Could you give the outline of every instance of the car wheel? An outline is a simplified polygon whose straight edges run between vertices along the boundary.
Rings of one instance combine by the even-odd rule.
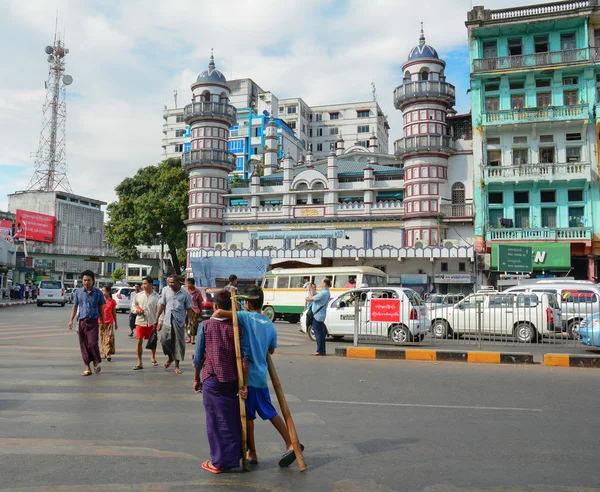
[[[268,306],[263,309],[263,313],[267,318],[273,322],[275,321],[276,315],[275,311],[272,306]]]
[[[432,325],[432,333],[435,338],[447,338],[449,332],[449,328],[448,323],[444,320],[435,320]]]
[[[402,325],[395,325],[390,328],[389,335],[390,340],[396,343],[406,343],[411,341],[412,336],[408,328]]]
[[[331,335],[331,338],[335,341],[342,341],[340,340],[344,339],[344,337],[343,335]]]
[[[313,341],[316,341],[315,332],[314,334],[314,329],[311,325],[307,330],[307,334],[309,338]]]
[[[569,324],[567,328],[568,336],[573,339],[578,340],[580,337],[579,332],[579,328],[581,324],[581,320],[579,319],[573,319]]]
[[[536,338],[536,331],[534,327],[529,323],[521,323],[516,326],[515,331],[515,338],[521,343],[531,343],[538,338]]]

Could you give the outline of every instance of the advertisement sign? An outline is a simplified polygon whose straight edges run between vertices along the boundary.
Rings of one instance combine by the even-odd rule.
[[[9,242],[12,242],[12,221],[8,220],[0,220],[0,238],[1,238]]]
[[[473,283],[473,278],[471,274],[434,274],[434,283],[459,284],[468,284]]]
[[[506,272],[531,272],[533,268],[533,255],[532,248],[528,246],[522,246],[506,245],[498,244],[498,270]]]
[[[334,230],[330,231],[318,230],[283,230],[279,231],[257,231],[249,233],[249,239],[254,240],[267,239],[271,240],[276,239],[307,239],[330,238],[344,238],[345,236],[344,230]]]
[[[17,209],[16,214],[15,236],[22,240],[31,241],[35,241],[53,243],[54,241],[55,224],[56,220],[54,216],[48,215]]]
[[[532,251],[533,271],[569,270],[571,267],[571,246],[569,242],[563,243],[523,243],[518,246],[523,246],[530,247]],[[493,270],[505,271],[498,267],[498,244],[492,244],[491,259],[491,266]]]
[[[399,299],[372,299],[370,307],[370,322],[383,322],[396,323],[401,321],[400,311],[401,309],[401,303]]]

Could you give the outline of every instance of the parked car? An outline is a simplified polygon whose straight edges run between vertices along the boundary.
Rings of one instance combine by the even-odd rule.
[[[44,280],[39,283],[37,298],[37,306],[40,307],[44,304],[58,304],[64,307],[65,305],[65,289],[62,281],[54,281]]]
[[[73,302],[74,290],[76,289],[70,288],[66,288],[65,291],[65,302],[72,304]]]
[[[133,288],[128,285],[115,285],[111,288],[111,292],[112,298],[117,302],[116,311],[126,313],[130,311],[131,307],[131,296],[132,292],[135,292]]]
[[[551,281],[554,279],[545,279],[543,281],[521,285],[509,288],[504,293],[518,293],[529,292],[555,294],[562,312],[562,323],[559,331],[566,332],[570,338],[579,338],[578,330],[581,322],[590,316],[600,312],[600,288],[591,282],[583,281]]]
[[[422,341],[425,335],[430,330],[430,321],[427,315],[427,310],[420,296],[412,289],[397,287],[370,287],[350,290],[333,298],[328,305],[325,323],[329,335],[335,339],[340,339],[346,336],[354,337],[356,303],[358,303],[359,315],[359,334],[385,338],[398,343],[417,341]],[[370,322],[370,307],[373,299],[389,299],[400,300],[400,321],[386,322]],[[303,312],[301,320],[301,328],[311,339],[315,340],[313,329],[306,326],[306,312]]]
[[[542,336],[551,334],[560,329],[561,312],[554,294],[542,293],[496,293],[484,292],[470,295],[453,306],[435,309],[432,314],[432,323],[431,330],[434,337],[439,338],[446,338],[450,336],[484,334],[484,335],[513,337],[520,342],[535,342]]]
[[[431,294],[425,298],[424,302],[430,314],[434,309],[442,307],[452,306],[464,299],[466,297],[462,294]]]
[[[600,313],[596,313],[582,321],[579,327],[580,342],[584,345],[589,346],[596,347],[600,347]]]

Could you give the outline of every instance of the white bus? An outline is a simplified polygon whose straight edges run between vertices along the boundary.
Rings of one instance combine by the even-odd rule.
[[[263,313],[273,321],[281,318],[293,323],[298,323],[305,307],[305,302],[307,295],[304,285],[308,282],[315,283],[318,288],[323,278],[331,279],[331,296],[358,287],[387,287],[387,275],[380,270],[372,267],[355,266],[357,267],[327,267],[288,269],[276,268],[266,273],[262,282],[262,288],[264,292],[264,298]]]

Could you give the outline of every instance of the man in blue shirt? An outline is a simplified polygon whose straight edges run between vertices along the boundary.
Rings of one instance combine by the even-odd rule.
[[[258,460],[254,435],[254,422],[257,413],[264,420],[270,420],[285,442],[286,450],[279,462],[280,467],[289,467],[296,459],[289,433],[284,420],[277,413],[271,402],[267,379],[268,366],[267,353],[273,354],[277,345],[277,333],[274,325],[262,312],[264,297],[261,287],[250,287],[244,297],[246,310],[237,313],[238,319],[248,343],[250,354],[248,365],[248,388],[242,392],[242,397],[246,396],[247,439],[248,447],[247,459],[250,464],[258,464]],[[216,310],[212,317],[231,318],[233,314],[229,311]]]
[[[95,368],[93,372],[100,373],[101,369],[100,367],[101,359],[98,342],[99,325],[98,320],[105,326],[104,310],[105,298],[101,291],[94,287],[95,279],[95,273],[89,270],[85,270],[82,274],[83,288],[76,289],[73,300],[73,306],[68,327],[72,331],[73,320],[77,315],[78,321],[78,334],[82,358],[85,365],[85,369],[81,376],[88,376],[92,374],[90,366],[92,362]]]
[[[312,325],[316,339],[317,349],[313,355],[318,356],[326,356],[325,331],[325,321],[327,312],[327,308],[330,298],[330,294],[331,280],[325,277],[320,284],[321,290],[318,294],[314,294],[309,288],[308,293],[308,300],[312,302],[313,325]]]

